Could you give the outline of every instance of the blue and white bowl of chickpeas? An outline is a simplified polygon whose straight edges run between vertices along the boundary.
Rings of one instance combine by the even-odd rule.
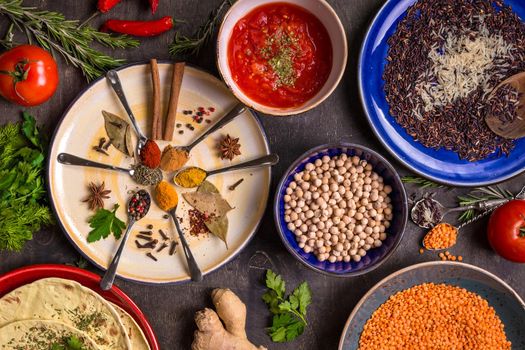
[[[289,167],[279,184],[276,194],[274,213],[277,228],[286,247],[298,260],[315,271],[339,277],[346,277],[360,275],[373,270],[386,260],[394,251],[400,242],[404,232],[408,216],[407,196],[402,181],[391,164],[379,154],[363,146],[346,143],[319,146],[304,154]]]

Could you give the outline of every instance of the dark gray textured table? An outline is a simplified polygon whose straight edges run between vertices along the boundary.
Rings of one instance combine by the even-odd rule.
[[[134,299],[148,317],[155,331],[162,349],[189,349],[194,329],[193,315],[195,311],[211,304],[209,294],[213,287],[228,287],[235,291],[246,303],[249,309],[247,331],[253,342],[274,349],[336,349],[342,329],[351,310],[365,292],[381,279],[398,269],[420,262],[438,259],[435,254],[420,255],[418,242],[424,233],[411,224],[407,228],[402,242],[393,256],[376,270],[361,277],[345,279],[328,277],[309,270],[290,255],[282,244],[275,228],[271,209],[273,191],[261,226],[255,238],[239,256],[220,270],[207,276],[202,283],[171,286],[148,286],[117,280],[117,284]],[[343,140],[363,144],[378,151],[389,159],[403,175],[409,173],[390,156],[373,135],[362,110],[357,89],[357,64],[359,48],[368,24],[383,2],[382,0],[330,0],[345,26],[349,45],[349,59],[345,75],[336,91],[321,106],[303,115],[289,118],[262,117],[272,150],[280,155],[282,161],[274,168],[272,186],[273,190],[288,165],[301,154],[316,145]],[[272,260],[266,264],[285,277],[291,287],[295,287],[300,281],[307,280],[313,289],[313,303],[308,312],[309,325],[304,335],[292,344],[273,345],[263,329],[270,323],[270,316],[262,300],[264,271],[253,266],[261,266],[258,252],[265,252]],[[485,234],[486,219],[463,229],[457,246],[450,251],[464,257],[464,262],[482,267],[500,276],[514,288],[521,296],[525,296],[525,270],[523,266],[505,261],[490,250]],[[50,227],[37,234],[21,253],[0,252],[0,274],[16,268],[37,263],[74,263],[79,256],[58,227]],[[66,107],[86,85],[79,71],[60,62],[60,87],[52,99],[44,105],[31,109],[45,132],[51,134]],[[190,34],[205,18],[220,0],[160,0],[158,15],[170,15],[187,22],[176,29]],[[169,59],[167,45],[171,42],[174,31],[156,38],[145,39],[139,48],[131,50],[114,50],[113,56],[127,58],[130,62],[152,58]],[[28,0],[23,3],[62,12],[69,18],[84,18],[93,11],[95,1],[64,1]],[[151,18],[146,0],[126,0],[109,14],[119,18]],[[214,58],[214,44],[212,40],[199,55],[187,61],[216,73]],[[0,123],[19,120],[21,108],[1,100],[0,105]],[[438,197],[448,205],[453,205],[457,194],[467,192],[463,189],[438,190]],[[524,184],[521,176],[502,185],[515,192]],[[422,191],[409,185],[408,193],[417,191],[420,196]],[[5,28],[6,20],[1,18],[0,25]],[[105,16],[96,20],[95,25],[103,20]]]

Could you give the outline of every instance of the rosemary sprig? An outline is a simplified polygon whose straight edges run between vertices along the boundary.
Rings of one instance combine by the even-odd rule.
[[[39,10],[33,7],[26,7],[22,5],[22,0],[1,0],[0,5],[0,14],[6,15],[15,27],[26,34],[29,43],[35,42],[44,48],[54,53],[58,52],[67,62],[81,70],[87,80],[92,80],[102,74],[107,70],[120,65],[126,61],[106,55],[90,46],[94,41],[110,48],[129,48],[138,46],[140,42],[128,36],[116,36],[100,32],[88,26],[78,27],[78,20],[66,20],[63,14],[51,11]]]
[[[203,45],[206,44],[214,33],[217,26],[221,19],[221,16],[225,8],[232,5],[236,0],[224,0],[210,13],[206,22],[200,26],[196,33],[192,37],[176,34],[172,44],[169,45],[169,53],[173,56],[181,55],[185,54],[194,55],[198,54]]]
[[[461,206],[466,206],[489,200],[500,199],[513,198],[514,196],[510,191],[502,189],[498,186],[494,187],[486,187],[476,188],[466,195],[464,196],[458,196],[458,204]],[[463,222],[469,220],[475,216],[475,209],[470,209],[465,211],[459,216],[458,221]]]
[[[414,184],[422,188],[444,188],[445,186],[441,184],[436,183],[430,180],[417,176],[405,176],[401,178],[401,179],[403,183],[412,184]]]

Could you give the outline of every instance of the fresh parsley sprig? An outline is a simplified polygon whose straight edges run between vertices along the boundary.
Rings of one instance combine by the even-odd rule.
[[[303,333],[307,323],[306,315],[307,309],[311,302],[311,291],[307,282],[302,282],[286,299],[286,286],[285,282],[280,275],[275,274],[272,270],[267,270],[266,277],[266,284],[268,291],[263,294],[262,299],[268,306],[271,313],[274,314],[272,321],[272,325],[268,330],[270,336],[274,342],[285,342],[294,340]]]
[[[86,348],[81,340],[75,336],[71,336],[69,337],[65,337],[60,341],[62,342],[56,343],[56,342],[51,345],[51,350],[85,350]]]
[[[90,227],[93,229],[88,233],[87,241],[90,243],[97,241],[103,238],[107,238],[112,232],[116,240],[120,239],[122,232],[127,225],[116,216],[116,212],[119,207],[116,203],[112,211],[108,210],[102,208],[97,210],[94,216],[92,216],[89,220]]]
[[[91,47],[94,42],[110,48],[126,48],[137,47],[140,43],[131,37],[123,35],[116,36],[106,33],[100,32],[89,26],[79,27],[78,20],[66,20],[63,14],[51,11],[39,10],[33,7],[26,7],[22,5],[22,0],[2,0],[0,4],[0,14],[5,15],[17,29],[25,33],[30,44],[34,41],[39,45],[48,50],[59,53],[68,63],[80,69],[88,80],[92,80],[103,74],[106,70],[120,66],[125,60],[111,57]]]

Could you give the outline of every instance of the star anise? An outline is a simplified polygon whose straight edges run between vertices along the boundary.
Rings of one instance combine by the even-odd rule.
[[[106,190],[104,181],[101,185],[97,185],[91,181],[88,187],[89,191],[89,196],[81,201],[89,203],[90,210],[94,210],[99,209],[104,207],[104,199],[108,199],[111,192],[111,190]]]
[[[241,155],[240,147],[239,138],[232,138],[228,133],[221,141],[219,146],[221,155],[221,159],[227,159],[232,160],[236,156]]]

